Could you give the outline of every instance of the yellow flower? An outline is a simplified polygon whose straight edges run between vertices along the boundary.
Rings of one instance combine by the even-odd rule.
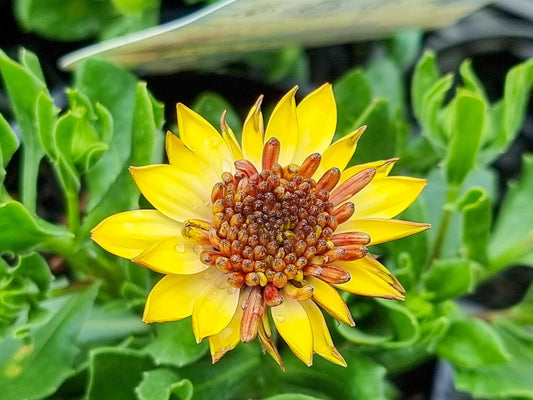
[[[263,347],[283,369],[283,364],[272,336],[270,320],[297,357],[310,366],[315,353],[339,365],[347,365],[332,341],[321,308],[340,321],[354,326],[353,318],[337,289],[360,295],[403,300],[403,288],[394,276],[369,253],[366,246],[401,238],[427,229],[430,225],[393,219],[413,202],[426,184],[425,180],[388,175],[397,159],[384,160],[345,168],[353,155],[364,126],[330,145],[336,126],[336,106],[331,85],[325,84],[307,96],[296,106],[294,88],[277,104],[264,131],[260,97],[249,113],[243,127],[241,146],[222,116],[220,134],[203,118],[182,104],[177,105],[179,138],[169,132],[166,138],[166,150],[170,164],[130,168],[137,187],[156,209],[124,212],[107,218],[92,231],[92,238],[106,250],[165,275],[153,288],[147,300],[143,318],[145,322],[161,322],[179,320],[192,315],[192,328],[197,341],[208,338],[214,363],[240,342],[251,342],[257,335]]]

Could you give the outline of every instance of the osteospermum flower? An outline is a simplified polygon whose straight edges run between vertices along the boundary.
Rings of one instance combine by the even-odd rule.
[[[197,341],[208,338],[214,363],[240,342],[249,342],[258,336],[263,348],[284,368],[271,331],[271,322],[296,356],[309,366],[315,353],[337,364],[347,365],[334,346],[323,315],[324,310],[343,323],[355,325],[348,309],[337,289],[360,295],[403,300],[403,288],[394,276],[368,252],[367,246],[407,236],[426,229],[430,225],[393,219],[413,202],[426,184],[424,180],[388,175],[397,159],[384,160],[346,168],[353,155],[363,127],[331,144],[336,125],[336,106],[331,86],[326,84],[305,97],[299,105],[295,104],[295,88],[285,95],[274,109],[265,131],[260,107],[262,96],[252,108],[244,124],[240,145],[222,115],[221,134],[199,115],[182,104],[177,105],[179,138],[169,132],[165,138],[169,164],[129,168],[136,184],[155,210],[129,211],[109,217],[92,230],[92,238],[108,251],[165,275],[148,295],[143,318],[145,322],[175,321],[192,316],[192,328]]]

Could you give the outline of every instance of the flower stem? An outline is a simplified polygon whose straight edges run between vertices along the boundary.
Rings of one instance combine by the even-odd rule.
[[[21,200],[25,207],[32,212],[36,211],[37,184],[39,161],[40,158],[36,160],[35,157],[35,153],[28,143],[22,149],[22,164],[21,166],[22,172],[20,176],[20,182]]]
[[[430,268],[434,260],[440,257],[448,232],[453,214],[456,209],[456,201],[459,193],[460,187],[456,185],[448,185],[447,190],[447,196],[446,201],[443,207],[443,215],[440,224],[436,239],[426,265],[426,269]]]
[[[68,222],[68,227],[70,231],[74,233],[78,230],[80,222],[79,209],[79,200],[77,192],[71,191],[66,190],[66,194],[65,196],[67,208]]]

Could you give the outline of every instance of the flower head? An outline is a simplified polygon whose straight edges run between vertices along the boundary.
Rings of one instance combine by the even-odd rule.
[[[166,146],[169,164],[130,168],[137,186],[156,210],[137,210],[114,215],[101,222],[92,232],[93,239],[108,251],[165,275],[153,288],[147,300],[143,318],[147,322],[173,321],[192,316],[193,332],[198,342],[208,337],[214,363],[241,341],[249,342],[258,337],[264,349],[284,368],[271,332],[271,322],[296,356],[309,366],[315,353],[337,364],[345,365],[345,361],[334,346],[321,309],[345,324],[355,324],[337,289],[360,295],[403,300],[403,288],[394,276],[368,252],[367,246],[407,236],[426,229],[430,225],[392,219],[414,201],[425,185],[425,180],[388,175],[397,159],[384,160],[346,168],[353,155],[363,127],[331,144],[336,125],[336,107],[331,85],[326,84],[311,93],[296,107],[295,88],[285,95],[274,109],[265,131],[260,107],[262,96],[252,108],[244,124],[241,146],[222,115],[220,134],[203,118],[182,104],[177,105],[179,137],[167,133]]]

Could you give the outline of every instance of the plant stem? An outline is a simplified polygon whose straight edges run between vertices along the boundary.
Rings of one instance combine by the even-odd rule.
[[[40,157],[35,158],[35,153],[30,143],[25,144],[22,148],[22,162],[20,180],[21,203],[31,212],[35,213],[36,209],[37,186],[37,182]]]
[[[71,232],[76,233],[79,227],[80,222],[79,209],[79,200],[77,192],[71,191],[66,190],[66,194],[65,196],[67,209],[68,223],[68,227]]]
[[[443,214],[436,239],[425,269],[430,268],[434,260],[440,257],[446,238],[453,214],[456,209],[456,202],[459,192],[460,187],[455,185],[448,185],[447,190],[447,196],[446,201],[443,207]]]

